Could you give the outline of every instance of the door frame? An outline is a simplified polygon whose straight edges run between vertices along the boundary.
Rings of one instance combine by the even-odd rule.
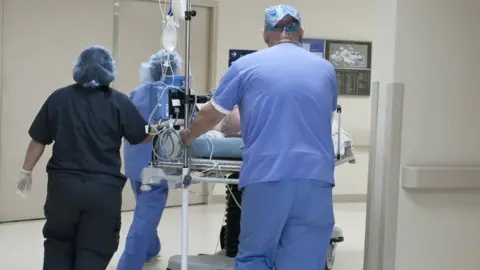
[[[216,79],[217,61],[217,53],[216,53],[218,45],[217,43],[218,37],[218,28],[219,8],[219,4],[218,0],[191,0],[192,6],[196,6],[209,8],[211,10],[210,31],[210,35],[208,39],[210,44],[209,53],[209,59],[208,64],[209,68],[208,75],[208,87],[211,88],[217,83]],[[114,22],[113,37],[113,48],[112,53],[115,58],[117,58],[118,52],[118,33],[119,29],[118,16],[118,7],[122,2],[127,1],[138,1],[158,3],[160,1],[152,0],[114,0],[114,11],[113,18]],[[166,0],[161,0],[163,4],[166,3]],[[195,19],[193,19],[191,23],[195,23]]]
[[[1,132],[2,124],[1,126],[2,113],[3,93],[3,89],[2,76],[4,71],[3,68],[3,39],[4,13],[4,0],[0,0],[0,143],[1,141]],[[0,145],[0,147],[0,154],[2,150]],[[0,172],[1,170],[1,163],[0,161]],[[0,188],[1,190],[1,186],[0,184]]]
[[[204,7],[210,9],[211,18],[210,19],[210,34],[208,38],[209,43],[208,72],[208,89],[210,89],[217,84],[217,80],[216,76],[217,72],[217,64],[218,30],[219,6],[219,0],[191,0],[192,6]],[[114,9],[113,16],[113,44],[112,53],[114,58],[118,60],[119,32],[119,7],[122,2],[130,1],[133,2],[145,2],[160,3],[156,0],[113,0]],[[208,204],[212,202],[211,198],[212,196],[214,184],[212,183],[202,183],[202,204]],[[163,3],[167,3],[167,0],[159,0]],[[193,19],[191,23],[195,23],[195,19]],[[115,87],[115,80],[112,86]]]
[[[401,166],[401,154],[403,111],[404,83],[396,83],[382,84],[375,81],[372,85],[371,132],[370,144],[367,201],[364,259],[363,270],[378,270],[395,269],[398,215],[398,197],[400,188]],[[379,123],[378,114],[386,114],[385,123]],[[385,138],[381,146],[377,139],[380,135]],[[381,102],[384,106],[378,106]]]

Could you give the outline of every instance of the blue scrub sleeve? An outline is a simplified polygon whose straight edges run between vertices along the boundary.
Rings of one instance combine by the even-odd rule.
[[[242,77],[238,67],[234,62],[220,81],[219,85],[215,91],[214,96],[211,103],[215,108],[218,111],[224,114],[228,114],[232,111],[234,106],[240,103],[242,89]]]
[[[44,145],[50,145],[53,141],[53,137],[51,128],[53,126],[50,120],[49,109],[49,103],[52,101],[50,96],[43,105],[34,120],[30,127],[29,132],[30,137],[35,141],[40,143]]]
[[[133,102],[133,101],[135,94],[135,90],[133,91],[129,94],[129,100]]]
[[[146,139],[148,135],[146,132],[145,128],[148,124],[135,106],[126,95],[122,105],[121,112],[121,123],[122,135],[130,144],[135,145],[141,143]]]

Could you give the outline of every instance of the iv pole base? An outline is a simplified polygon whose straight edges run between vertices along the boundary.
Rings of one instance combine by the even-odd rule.
[[[224,251],[218,253],[213,255],[206,255],[188,256],[188,270],[211,270],[213,269],[218,270],[232,270],[234,265],[234,258],[232,258],[225,256]],[[181,270],[181,256],[177,255],[170,258],[167,268],[167,270]]]

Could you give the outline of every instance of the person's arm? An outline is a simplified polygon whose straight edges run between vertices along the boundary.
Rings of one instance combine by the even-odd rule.
[[[210,103],[202,108],[198,113],[195,118],[192,122],[189,132],[192,137],[196,138],[207,132],[215,127],[226,115],[215,109],[215,107]]]
[[[154,136],[153,134],[156,132],[155,127],[150,127],[149,130],[146,130],[146,126],[148,125],[147,121],[143,118],[141,114],[135,106],[130,99],[126,98],[122,100],[122,104],[120,109],[121,127],[122,136],[132,145],[151,142]]]
[[[149,128],[149,133],[148,135],[140,144],[152,142],[154,138],[157,134],[158,131],[160,127],[160,125],[151,125]]]
[[[223,121],[224,123],[225,119],[225,116],[219,123],[212,128],[212,130],[219,131],[217,132],[222,132]]]
[[[31,140],[27,149],[23,166],[22,167],[24,171],[31,172],[44,152],[45,146],[53,143],[52,124],[50,120],[49,107],[52,98],[50,96],[43,105],[34,120],[29,130],[29,134],[31,138]]]
[[[192,123],[190,128],[181,134],[185,144],[190,144],[196,138],[202,135],[214,127],[228,114],[232,111],[234,106],[238,104],[240,100],[242,89],[242,80],[241,75],[235,63],[227,70],[226,75],[224,75],[209,104],[203,107],[196,116]]]
[[[241,134],[240,115],[239,111],[238,106],[235,106],[232,112],[226,116],[222,123],[222,125],[221,132],[225,134],[226,137],[239,137]]]
[[[30,142],[26,152],[25,159],[23,164],[22,169],[27,172],[32,172],[38,161],[42,155],[44,151],[45,147],[46,146],[32,139]]]

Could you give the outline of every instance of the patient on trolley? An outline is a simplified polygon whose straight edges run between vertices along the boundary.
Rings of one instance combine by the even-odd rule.
[[[219,159],[242,160],[243,145],[243,141],[241,138],[240,115],[237,105],[235,106],[231,113],[226,116],[221,122],[210,131],[196,139],[192,145],[192,155],[197,158],[208,159]],[[334,119],[332,122],[332,136],[334,143],[335,153],[338,154],[342,157],[346,154],[346,149],[352,146],[352,141],[350,135],[344,130],[338,127],[338,122]],[[214,90],[210,90],[210,94],[213,94]]]
[[[241,137],[240,116],[239,109],[238,111],[238,106],[235,106],[231,113],[225,116],[224,119],[211,130],[204,135],[210,138],[224,138]],[[213,95],[215,89],[209,90],[209,95]]]
[[[238,108],[238,106],[235,106],[231,113],[225,116],[224,119],[211,130],[205,134],[196,139],[192,145],[192,155],[198,158],[225,159],[233,159],[242,160],[243,141],[241,138],[240,115]],[[213,95],[214,89],[208,93]]]

